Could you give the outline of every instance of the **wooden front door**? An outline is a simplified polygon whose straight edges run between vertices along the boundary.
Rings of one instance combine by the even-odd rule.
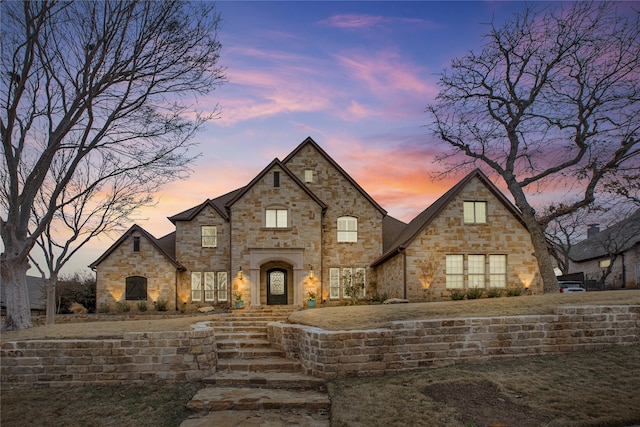
[[[276,268],[267,271],[267,305],[286,305],[288,300],[287,295],[287,270]]]

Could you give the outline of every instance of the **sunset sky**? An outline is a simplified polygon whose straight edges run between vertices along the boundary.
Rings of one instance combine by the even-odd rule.
[[[219,35],[223,46],[220,65],[226,67],[229,81],[206,98],[200,98],[196,107],[207,110],[219,103],[221,117],[207,124],[197,138],[202,155],[195,164],[190,178],[167,186],[159,193],[157,206],[140,213],[137,223],[158,238],[175,230],[167,217],[245,185],[276,157],[282,159],[309,135],[350,174],[390,215],[407,222],[445,192],[456,181],[432,181],[429,174],[438,168],[432,158],[445,147],[433,140],[426,127],[430,119],[424,110],[438,92],[438,75],[456,57],[460,57],[470,50],[478,51],[491,21],[501,24],[515,12],[525,7],[523,2],[488,1],[480,2],[447,1],[377,2],[362,1],[352,2],[331,1],[251,2],[220,1],[216,4],[223,20]],[[92,241],[63,272],[70,273],[83,268],[100,256],[118,236]],[[535,3],[540,8],[550,3]]]

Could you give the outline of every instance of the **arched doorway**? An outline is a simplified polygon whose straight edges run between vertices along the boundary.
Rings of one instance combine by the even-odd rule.
[[[268,270],[266,275],[267,299],[267,305],[288,305],[288,283],[287,270],[280,268],[273,268]]]

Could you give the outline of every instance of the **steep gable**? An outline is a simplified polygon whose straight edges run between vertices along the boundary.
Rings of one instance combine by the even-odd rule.
[[[385,248],[385,253],[379,258],[372,263],[372,267],[376,267],[395,255],[395,254],[404,249],[430,224],[432,220],[438,216],[472,179],[476,178],[480,180],[517,220],[524,226],[524,222],[519,211],[502,193],[489,179],[481,170],[476,169],[461,180],[430,206],[415,217],[402,231],[393,243]]]
[[[107,258],[121,245],[136,232],[140,233],[144,237],[151,243],[153,247],[167,259],[177,270],[184,270],[184,266],[175,259],[175,233],[171,233],[159,239],[157,239],[143,228],[135,223],[131,228],[124,233],[113,245],[95,261],[88,266],[92,269],[94,269]]]

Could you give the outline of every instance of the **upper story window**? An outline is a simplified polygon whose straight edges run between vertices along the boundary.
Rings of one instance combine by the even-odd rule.
[[[274,187],[280,187],[280,172],[278,171],[274,171],[273,176],[273,181]]]
[[[307,183],[313,183],[314,181],[314,174],[312,169],[306,169],[304,172],[304,182]]]
[[[217,226],[201,226],[201,247],[217,247]]]
[[[487,223],[487,202],[469,201],[464,201],[464,223],[470,224],[475,223]]]
[[[266,209],[265,214],[265,226],[268,228],[288,228],[288,211],[285,209]]]
[[[356,217],[348,216],[338,217],[337,224],[337,242],[357,242],[358,238],[358,222]]]
[[[140,252],[140,236],[134,236],[133,239],[133,251],[136,252]]]

